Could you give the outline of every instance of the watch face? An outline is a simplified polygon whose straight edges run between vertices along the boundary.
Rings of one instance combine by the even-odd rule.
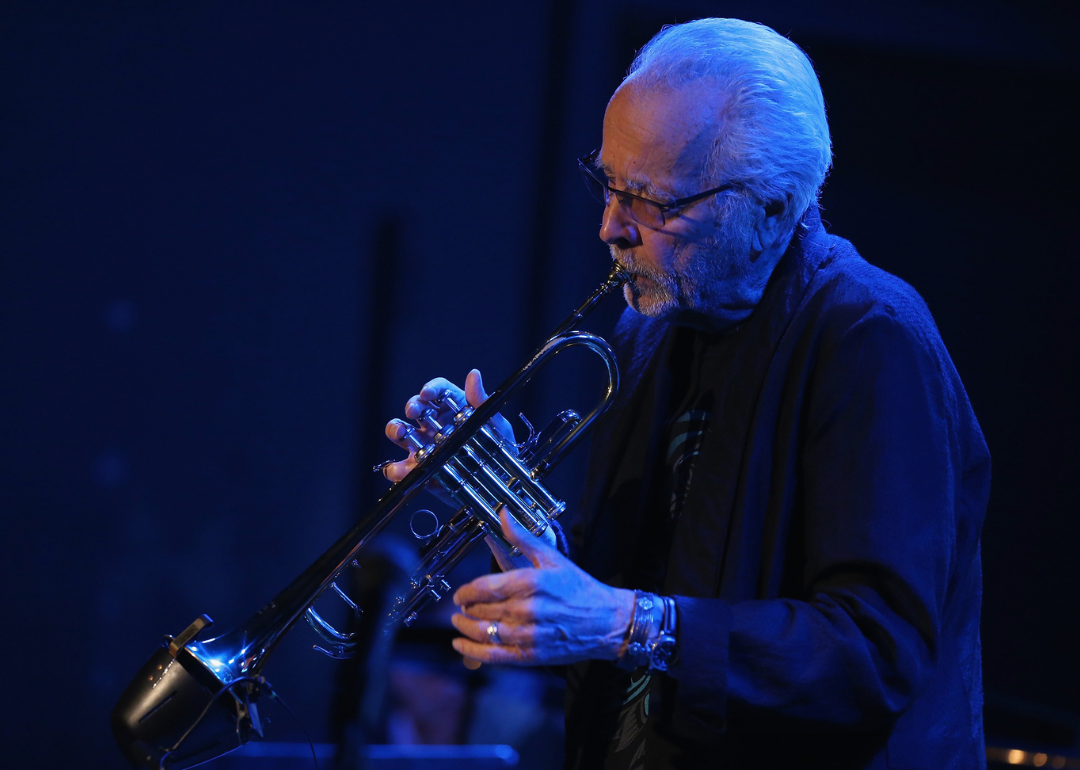
[[[662,671],[666,671],[675,654],[676,648],[676,640],[670,636],[661,636],[653,645],[649,653],[650,664],[652,668]]]

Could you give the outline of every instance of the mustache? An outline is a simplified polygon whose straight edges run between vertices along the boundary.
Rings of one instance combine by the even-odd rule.
[[[614,245],[609,245],[609,250],[612,258],[625,268],[635,278],[639,276],[648,278],[654,281],[664,281],[667,277],[648,267],[638,264],[630,252],[621,249]]]

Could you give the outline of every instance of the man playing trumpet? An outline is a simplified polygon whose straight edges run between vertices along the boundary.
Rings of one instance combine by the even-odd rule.
[[[504,532],[524,554],[514,564],[496,548],[502,570],[458,588],[455,650],[490,663],[567,664],[567,767],[963,768],[982,766],[979,538],[989,486],[989,455],[964,390],[925,305],[910,286],[863,261],[848,242],[824,231],[816,202],[832,158],[821,88],[806,54],[767,27],[735,20],[707,19],[665,29],[644,48],[607,106],[600,150],[580,160],[589,185],[604,206],[600,236],[633,278],[623,289],[628,306],[613,338],[625,380],[618,400],[594,436],[585,496],[568,544],[558,526],[533,539],[503,517]],[[444,379],[431,380],[405,407],[411,419],[446,388],[475,406],[486,398],[479,373],[472,371],[462,391]],[[415,464],[411,457],[385,467],[387,478],[398,482]],[[404,423],[395,419],[385,432],[403,447]]]

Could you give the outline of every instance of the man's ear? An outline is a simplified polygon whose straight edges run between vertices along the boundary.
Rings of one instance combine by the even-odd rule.
[[[773,246],[779,240],[785,236],[788,228],[790,204],[789,196],[783,198],[767,201],[757,210],[752,243],[752,250],[756,253],[763,253]]]

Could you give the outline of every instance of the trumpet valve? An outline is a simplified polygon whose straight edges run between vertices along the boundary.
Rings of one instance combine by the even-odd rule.
[[[456,413],[463,411],[462,410],[462,406],[457,403],[455,398],[451,395],[449,390],[447,389],[442,391],[436,399],[437,402],[451,409]],[[470,408],[466,404],[465,408]]]
[[[431,433],[436,435],[442,431],[443,427],[435,418],[439,410],[434,406],[428,406],[415,420],[418,424],[425,428]]]
[[[471,406],[466,406],[456,411],[453,419],[455,427],[460,427],[475,411]]]

